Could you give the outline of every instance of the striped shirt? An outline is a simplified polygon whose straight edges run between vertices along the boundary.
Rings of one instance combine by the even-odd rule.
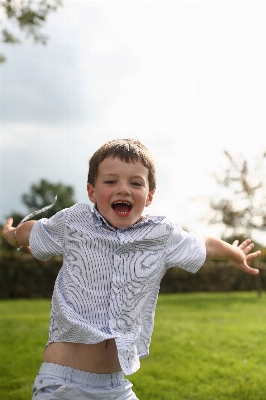
[[[203,237],[183,231],[178,225],[174,225],[163,216],[145,216],[137,223],[126,228],[114,228],[107,223],[94,207],[93,212],[88,204],[77,204],[56,214],[51,219],[42,219],[36,222],[32,230],[30,238],[31,251],[36,258],[44,261],[55,255],[63,255],[63,263],[56,280],[52,300],[48,345],[52,342],[67,342],[93,344],[113,338],[116,342],[121,368],[127,376],[133,373],[140,367],[139,359],[148,355],[149,348],[154,321],[154,314],[161,280],[168,268],[175,266],[194,273],[202,266],[206,256],[206,250]]]

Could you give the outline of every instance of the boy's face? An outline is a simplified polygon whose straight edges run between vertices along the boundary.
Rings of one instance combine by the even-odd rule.
[[[89,183],[87,187],[89,199],[96,204],[99,212],[105,219],[108,223],[117,228],[125,228],[137,222],[141,216],[143,209],[151,204],[155,190],[149,192],[148,170],[141,162],[131,163],[126,163],[117,158],[110,157],[105,159],[99,164],[98,175],[94,187]]]

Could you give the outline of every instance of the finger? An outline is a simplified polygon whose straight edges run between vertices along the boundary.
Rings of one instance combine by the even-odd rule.
[[[5,225],[8,226],[10,226],[11,227],[13,223],[13,218],[9,217],[11,218],[8,218]]]
[[[254,244],[252,243],[250,239],[247,239],[241,243],[238,247],[243,251],[245,251],[248,247],[249,251],[254,247]],[[252,247],[249,247],[250,246]]]
[[[24,246],[24,248],[28,253],[32,254],[30,247],[31,246]]]
[[[249,274],[251,275],[255,275],[259,274],[259,270],[255,268],[249,267],[250,266],[246,263],[248,262],[244,262],[242,265],[238,265],[237,268],[238,268],[244,272]]]
[[[247,239],[243,241],[239,246],[239,248],[243,249],[244,248],[250,244],[251,242],[251,240],[249,239]]]
[[[254,247],[255,246],[254,243],[251,243],[244,248],[242,250],[247,256]]]
[[[238,247],[239,241],[240,240],[235,240],[232,244],[233,246]]]
[[[261,251],[259,251],[261,250],[257,251],[247,255],[247,260],[249,261],[253,260],[257,257],[261,255]]]
[[[259,274],[259,270],[257,269],[248,267],[249,268],[245,271],[249,274],[252,275],[258,275]]]
[[[7,232],[11,229],[12,229],[13,222],[13,218],[8,218],[3,228],[3,233]]]

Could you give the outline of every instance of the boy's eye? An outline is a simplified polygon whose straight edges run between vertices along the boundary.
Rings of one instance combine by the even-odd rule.
[[[107,184],[113,184],[116,182],[113,180],[108,180],[104,182]]]
[[[137,186],[143,186],[142,183],[138,182],[132,182],[132,185]]]

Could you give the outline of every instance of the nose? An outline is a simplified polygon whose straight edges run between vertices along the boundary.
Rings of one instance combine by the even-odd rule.
[[[130,190],[129,185],[125,182],[120,182],[120,184],[118,186],[117,190],[117,194],[125,195],[129,195],[130,194]]]

